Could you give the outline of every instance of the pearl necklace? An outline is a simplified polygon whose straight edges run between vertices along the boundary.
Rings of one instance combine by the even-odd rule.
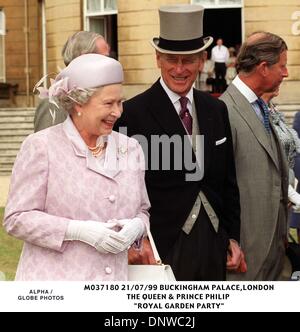
[[[96,157],[100,156],[105,149],[107,144],[107,143],[102,141],[101,139],[98,144],[94,147],[87,146],[89,147],[88,148],[91,152],[94,157]]]

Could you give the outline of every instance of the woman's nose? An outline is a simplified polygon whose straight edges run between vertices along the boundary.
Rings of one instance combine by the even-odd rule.
[[[122,114],[123,108],[122,103],[121,105],[115,104],[113,110],[112,115],[116,117],[116,118],[120,118],[121,114]]]

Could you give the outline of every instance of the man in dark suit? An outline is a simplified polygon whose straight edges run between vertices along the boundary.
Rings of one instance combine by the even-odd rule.
[[[154,38],[152,44],[156,51],[157,64],[161,71],[161,78],[147,91],[125,102],[123,115],[117,124],[117,129],[139,140],[144,150],[147,162],[146,183],[151,203],[150,218],[151,231],[163,262],[171,265],[177,280],[225,280],[227,259],[227,268],[235,270],[244,268],[243,255],[239,247],[240,219],[239,193],[236,180],[231,133],[226,106],[223,102],[192,88],[196,78],[203,65],[203,52],[212,42],[212,37],[202,38],[203,7],[195,5],[172,5],[160,7],[160,38]],[[144,242],[144,255],[147,256],[148,242]],[[204,144],[197,144],[201,133]]]

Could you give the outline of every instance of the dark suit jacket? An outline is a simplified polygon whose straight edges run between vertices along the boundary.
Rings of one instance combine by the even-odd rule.
[[[166,256],[174,243],[194,204],[199,191],[203,191],[219,218],[221,227],[227,231],[229,237],[239,241],[240,227],[240,216],[239,191],[237,186],[233,153],[231,133],[226,106],[223,102],[214,98],[207,94],[194,89],[194,100],[196,107],[200,131],[204,138],[204,178],[199,181],[186,181],[185,175],[189,172],[182,161],[182,170],[177,170],[174,166],[174,150],[170,152],[169,156],[162,156],[171,160],[171,170],[162,170],[161,162],[158,170],[150,170],[151,164],[158,156],[157,150],[151,155],[151,148],[154,144],[150,137],[165,135],[171,137],[178,134],[182,139],[186,133],[177,112],[158,80],[151,88],[124,103],[124,111],[116,126],[116,130],[120,130],[120,127],[127,127],[127,136],[142,135],[148,140],[148,152],[141,137],[136,136],[144,149],[147,167],[145,179],[151,204],[150,217],[151,230],[162,258]],[[221,140],[226,136],[226,141],[222,144],[216,146],[216,142]]]

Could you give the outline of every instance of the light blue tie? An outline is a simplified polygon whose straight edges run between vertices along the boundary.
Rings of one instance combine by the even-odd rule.
[[[269,110],[267,105],[262,98],[258,98],[257,101],[256,101],[261,111],[263,118],[264,126],[267,132],[269,133],[271,132],[269,116]]]

